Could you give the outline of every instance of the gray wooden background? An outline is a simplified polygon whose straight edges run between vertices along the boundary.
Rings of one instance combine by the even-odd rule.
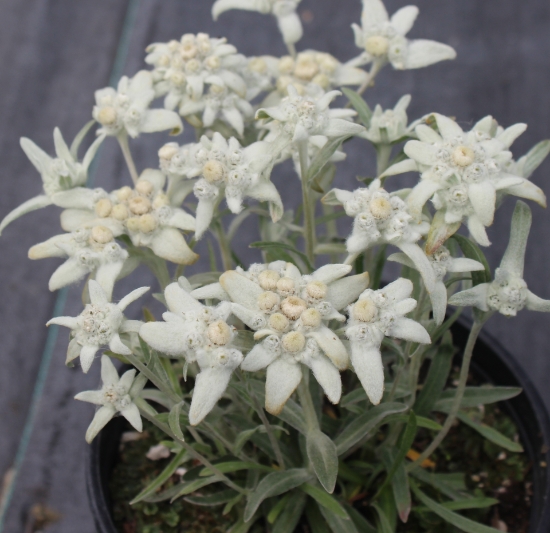
[[[50,153],[53,149],[52,129],[58,125],[69,140],[90,117],[94,90],[109,84],[113,73],[133,74],[142,67],[146,44],[180,37],[182,33],[202,31],[226,37],[247,55],[284,52],[273,19],[259,27],[260,15],[232,11],[213,24],[209,14],[212,0],[2,0],[0,8],[0,217],[41,190],[40,178],[19,147],[19,137],[28,136]],[[58,295],[47,292],[47,280],[59,262],[52,259],[34,263],[27,260],[27,248],[58,232],[57,211],[52,207],[24,217],[7,229],[0,241],[0,479],[4,476],[2,529],[6,533],[41,531],[60,533],[92,533],[94,529],[84,490],[85,443],[83,436],[94,409],[71,399],[77,392],[97,386],[99,366],[96,362],[89,375],[63,367],[68,331],[47,330],[44,324],[51,317]],[[454,116],[465,126],[490,113],[504,125],[526,121],[530,127],[513,148],[518,157],[539,140],[550,137],[550,4],[545,0],[420,0],[421,15],[410,36],[436,39],[450,44],[458,50],[458,60],[418,71],[404,72],[385,71],[368,97],[371,104],[393,105],[407,91],[413,95],[409,116],[415,118],[433,110]],[[487,328],[520,360],[550,407],[548,348],[550,317],[524,311],[515,321],[494,317]],[[300,6],[307,32],[298,49],[315,48],[328,51],[344,61],[356,54],[349,25],[360,18],[360,0],[304,0]],[[528,253],[527,280],[534,293],[550,299],[550,213],[533,205],[534,223]],[[94,183],[110,188],[126,183],[129,177],[114,142],[107,142],[101,151]],[[372,154],[365,155],[355,143],[346,162],[340,165],[339,184],[354,187],[354,176],[372,171]],[[488,252],[492,265],[497,266],[507,241],[512,200],[507,200],[489,234],[494,243]],[[142,137],[134,143],[138,167],[154,166],[162,135]],[[80,312],[79,297],[81,287],[71,288],[57,307],[59,312],[75,315]],[[298,181],[284,168],[274,180],[283,186],[287,203],[299,193]],[[46,505],[59,519],[43,528],[35,519],[36,504]],[[550,194],[548,161],[538,171],[533,180]],[[117,286],[116,298],[137,285],[135,281]],[[406,4],[401,0],[387,0],[390,12]],[[256,257],[241,244],[239,251],[250,261]],[[140,282],[151,283],[145,272],[139,272]],[[254,237],[243,228],[242,243]],[[131,312],[139,314],[139,305],[134,305]]]

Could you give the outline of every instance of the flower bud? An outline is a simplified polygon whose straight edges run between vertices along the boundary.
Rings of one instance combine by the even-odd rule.
[[[98,122],[105,126],[112,126],[116,123],[117,117],[117,112],[115,108],[111,106],[107,106],[100,109],[97,117]]]
[[[275,313],[269,317],[269,326],[276,331],[281,332],[287,329],[289,325],[289,321],[286,316],[280,313]]]
[[[112,217],[117,220],[121,221],[125,220],[128,216],[128,211],[127,207],[123,204],[117,204],[112,208],[111,215]]]
[[[100,244],[105,244],[113,240],[113,234],[110,229],[104,226],[94,226],[91,231],[91,238],[96,242]]]
[[[274,291],[277,287],[277,283],[280,279],[280,275],[276,271],[270,270],[266,270],[259,273],[258,280],[260,285],[264,290],[269,291]]]
[[[219,161],[214,160],[210,160],[206,162],[203,168],[202,173],[205,179],[210,183],[215,183],[219,182],[223,180],[225,174],[225,170],[223,166]]]
[[[377,313],[377,308],[376,304],[372,301],[368,299],[362,299],[357,302],[353,307],[352,312],[353,318],[362,322],[368,322],[372,321],[375,317]]]
[[[95,205],[95,211],[98,216],[102,218],[106,218],[111,214],[112,208],[112,204],[110,200],[106,198],[102,198]]]
[[[297,353],[303,350],[305,346],[306,340],[303,334],[299,332],[294,331],[285,335],[282,340],[282,344],[285,351],[292,353]]]
[[[126,223],[127,229],[131,232],[136,232],[140,231],[139,226],[139,217],[132,217],[127,219]]]
[[[328,289],[326,284],[320,281],[313,281],[308,283],[306,287],[306,291],[309,297],[319,300],[325,298]]]
[[[142,215],[150,211],[151,207],[151,202],[147,198],[141,197],[135,197],[130,199],[128,203],[130,211],[134,214],[138,215]]]
[[[279,305],[280,301],[280,297],[276,293],[268,291],[261,294],[258,298],[258,304],[261,310],[265,312],[269,312],[274,310]]]
[[[295,289],[295,283],[293,279],[288,277],[283,277],[277,281],[277,289],[281,294],[286,295],[290,295],[294,293]]]
[[[388,52],[389,46],[389,41],[386,37],[382,36],[372,36],[367,39],[365,46],[365,50],[371,55],[375,57],[379,57],[383,56]]]
[[[453,161],[456,165],[464,167],[468,166],[474,162],[475,158],[475,154],[473,149],[468,146],[461,145],[454,149],[451,156]]]
[[[144,233],[150,233],[154,231],[157,227],[157,221],[152,214],[143,214],[139,219],[139,230]]]
[[[232,335],[232,331],[230,327],[226,322],[220,320],[210,324],[208,327],[207,334],[208,337],[211,342],[219,346],[223,346],[227,344],[231,341]]]
[[[292,296],[287,298],[283,301],[281,305],[281,309],[284,315],[291,320],[297,320],[303,312],[307,309],[307,305],[305,301],[297,296]]]
[[[133,191],[132,190],[129,186],[125,186],[115,192],[116,196],[119,201],[124,201],[128,199],[131,195]]]
[[[319,326],[321,322],[321,316],[320,312],[316,309],[310,308],[302,313],[300,319],[303,325],[307,327],[315,328]]]
[[[139,180],[136,185],[135,188],[138,193],[145,195],[149,195],[153,192],[154,188],[153,184],[150,182],[146,180]]]

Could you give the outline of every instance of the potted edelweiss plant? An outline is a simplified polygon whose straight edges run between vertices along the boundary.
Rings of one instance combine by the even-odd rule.
[[[29,258],[61,257],[65,260],[50,278],[51,291],[86,279],[82,314],[76,317],[57,317],[47,322],[71,328],[66,361],[88,371],[100,353],[102,387],[75,396],[98,407],[84,438],[94,446],[93,457],[111,460],[103,449],[118,450],[123,418],[135,433],[127,433],[142,450],[137,457],[153,468],[129,467],[143,477],[122,485],[137,516],[124,531],[334,532],[461,531],[476,533],[507,530],[494,509],[513,482],[523,487],[530,459],[522,459],[513,419],[493,404],[519,395],[518,387],[486,386],[483,373],[470,371],[474,347],[484,324],[497,312],[511,317],[523,309],[548,313],[550,303],[530,292],[523,278],[524,255],[531,221],[530,206],[518,199],[512,219],[509,246],[493,276],[483,254],[496,208],[508,194],[546,206],[545,194],[528,179],[550,151],[550,141],[544,141],[515,161],[509,148],[527,126],[519,123],[503,129],[490,115],[465,132],[452,118],[431,112],[409,124],[407,113],[410,96],[403,96],[392,110],[371,109],[362,96],[385,66],[412,70],[456,57],[453,49],[443,43],[406,38],[419,10],[407,5],[389,17],[381,0],[363,0],[362,25],[352,25],[360,55],[344,64],[326,52],[294,49],[303,32],[294,0],[217,0],[213,5],[214,18],[235,7],[275,15],[289,54],[284,57],[244,57],[227,40],[200,33],[148,46],[145,62],[151,67],[98,92],[92,118],[69,147],[58,129],[54,130],[56,157],[51,157],[28,139],[20,140],[23,149],[42,177],[45,191],[4,217],[0,230],[27,212],[51,205],[60,206],[62,233],[30,248]],[[98,148],[109,136],[117,139],[133,182],[115,191],[86,188],[87,172]],[[143,321],[126,318],[124,309],[150,289],[141,286],[115,303],[114,284],[142,262],[157,276],[156,297],[167,309],[158,321],[146,310]],[[197,142],[181,146],[172,141],[159,148],[160,168],[138,171],[132,159],[130,138],[154,131],[182,132],[182,116],[196,130]],[[351,190],[339,188],[337,166],[351,137],[375,146],[378,172]],[[301,203],[286,211],[271,175],[274,167],[291,158],[303,191]],[[257,219],[261,240],[250,244],[262,252],[263,262],[243,266],[230,245],[249,216]],[[212,245],[210,271],[187,277],[184,268],[199,259],[193,248],[201,237],[217,244],[223,267],[220,273]],[[110,515],[101,515],[107,494],[91,491],[100,531],[115,531]],[[473,322],[466,342],[455,323],[463,307],[473,307]],[[384,285],[381,281],[386,260],[401,266],[400,276]],[[80,161],[78,148],[95,124],[97,137]],[[399,174],[415,173],[417,185],[399,189]],[[339,233],[339,218],[353,226],[347,238]],[[465,477],[469,461],[486,471]],[[529,508],[527,491],[513,510]],[[164,98],[164,109],[149,107],[157,98]],[[332,105],[343,92],[350,103]],[[105,467],[95,464],[93,477]]]

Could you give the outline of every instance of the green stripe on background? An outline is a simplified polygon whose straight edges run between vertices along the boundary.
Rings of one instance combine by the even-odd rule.
[[[54,325],[49,328],[47,337],[27,417],[20,442],[17,451],[13,468],[14,473],[0,510],[0,533],[4,532],[4,524],[6,515],[13,496],[20,470],[24,461],[34,426],[39,403],[42,396],[59,331],[59,326]],[[109,78],[109,85],[115,87],[122,74],[128,54],[132,32],[136,21],[141,0],[129,0],[115,57]],[[68,286],[59,291],[53,310],[53,317],[61,316],[64,310],[68,293]],[[92,187],[101,155],[98,153],[89,173],[88,186]]]

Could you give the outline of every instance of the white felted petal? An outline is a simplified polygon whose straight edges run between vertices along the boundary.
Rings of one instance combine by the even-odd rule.
[[[550,300],[546,300],[539,297],[534,294],[530,291],[527,292],[526,308],[529,310],[543,312],[550,312]]]
[[[392,306],[392,310],[399,315],[403,316],[407,314],[413,310],[417,307],[417,303],[415,299],[411,298],[407,298],[396,303]]]
[[[164,188],[166,181],[166,176],[160,170],[148,168],[141,173],[139,177],[139,181],[143,180],[148,182],[152,184],[155,192],[157,192]]]
[[[461,138],[464,134],[462,128],[458,125],[456,121],[450,118],[440,114],[435,113],[436,122],[440,133],[444,139],[452,139]]]
[[[397,338],[413,342],[425,344],[430,344],[431,340],[429,334],[423,326],[417,322],[411,319],[400,317],[395,320],[390,327],[388,332],[388,336]]]
[[[304,362],[312,371],[316,380],[320,384],[331,403],[336,404],[340,401],[342,390],[342,386],[340,374],[337,368],[325,356],[320,355],[305,359]]]
[[[90,403],[97,405],[101,405],[105,402],[105,398],[102,390],[95,390],[93,391],[85,391],[78,393],[75,397],[76,400],[82,401]]]
[[[432,304],[433,316],[436,325],[440,325],[444,321],[447,304],[447,290],[443,282],[438,282],[430,295],[430,299]]]
[[[164,293],[168,309],[174,313],[181,315],[186,312],[201,312],[205,307],[193,296],[176,282],[168,285],[165,290]]]
[[[337,118],[331,118],[328,122],[327,126],[323,128],[323,135],[330,137],[338,137],[359,135],[361,133],[365,131],[365,127],[350,121]]]
[[[70,363],[80,355],[81,347],[75,338],[72,338],[69,343],[67,350],[67,352],[65,364],[67,365]]]
[[[86,266],[82,265],[76,258],[70,258],[56,269],[49,280],[49,290],[54,291],[78,281],[90,272],[90,269]]]
[[[407,255],[403,253],[395,253],[388,256],[387,260],[390,261],[399,263],[410,268],[415,268],[415,265]]]
[[[70,190],[58,192],[51,196],[53,204],[61,208],[84,209],[93,210],[95,203],[96,193],[94,190],[82,187],[78,187]]]
[[[420,124],[414,129],[420,141],[428,143],[438,143],[442,142],[442,137],[432,128],[424,124]]]
[[[418,169],[416,161],[412,159],[408,159],[392,165],[379,176],[381,178],[400,174],[408,172],[417,171]]]
[[[219,367],[217,368],[209,368],[202,370],[196,377],[189,415],[190,424],[194,426],[200,423],[214,407],[225,391],[228,385],[232,372],[231,368]]]
[[[258,0],[217,0],[214,4],[212,8],[212,15],[214,20],[216,20],[220,14],[228,10],[235,9],[247,10],[254,11],[260,11],[259,4]]]
[[[320,325],[317,329],[307,334],[307,337],[313,338],[326,355],[339,370],[345,370],[349,364],[349,356],[346,347],[334,332],[324,325]]]
[[[22,137],[20,140],[20,144],[23,150],[31,162],[35,167],[38,171],[41,174],[49,169],[50,163],[52,159],[49,155],[40,148],[32,141],[28,138]]]
[[[241,137],[244,132],[244,122],[243,117],[241,113],[237,108],[232,107],[222,109],[222,114],[225,119],[235,130]]]
[[[293,44],[300,40],[303,34],[303,30],[300,19],[297,13],[291,12],[277,17],[278,25],[280,31],[283,37],[283,41],[288,44]]]
[[[530,230],[532,219],[531,209],[523,201],[517,201],[513,214],[509,242],[500,265],[501,269],[513,274],[519,278],[523,278],[525,255],[527,241]]]
[[[89,225],[96,217],[94,212],[81,209],[66,209],[61,213],[60,218],[62,229],[68,232],[74,231],[84,226]]]
[[[434,289],[436,282],[435,272],[424,250],[416,244],[412,243],[401,242],[397,244],[401,250],[410,258],[421,275],[425,286],[428,293],[431,293]]]
[[[122,333],[129,332],[138,333],[140,329],[144,322],[140,320],[131,320],[125,319],[122,323],[119,330]]]
[[[169,356],[176,357],[183,357],[186,353],[187,349],[186,340],[186,332],[183,327],[183,321],[172,321],[170,322],[148,322],[143,324],[140,329],[139,334],[146,343],[154,349],[159,351]]]
[[[42,208],[48,206],[52,204],[52,202],[48,196],[44,195],[40,195],[30,199],[25,202],[13,210],[4,218],[0,224],[0,234],[10,223],[24,215],[28,213]]]
[[[67,234],[60,235],[57,235],[41,243],[35,245],[29,249],[28,255],[29,259],[35,260],[50,257],[64,257],[68,254],[58,245],[66,245],[71,242],[72,236]]]
[[[447,268],[447,272],[461,272],[482,271],[485,267],[479,262],[472,259],[466,258],[453,258],[448,264]]]
[[[391,19],[391,26],[400,34],[404,36],[408,33],[414,24],[420,10],[415,6],[410,5],[402,8],[395,12]]]
[[[137,370],[133,369],[128,370],[121,376],[117,385],[121,389],[119,390],[129,391],[132,386],[132,384],[136,375],[136,371]]]
[[[226,301],[230,300],[230,298],[226,291],[223,288],[220,283],[212,283],[214,284],[207,285],[194,290],[190,293],[193,297],[199,300],[204,299],[217,299],[222,301]]]
[[[476,214],[484,226],[490,226],[493,222],[495,214],[496,197],[496,193],[495,189],[490,181],[483,181],[480,183],[472,183],[468,188],[468,196]]]
[[[358,48],[364,48],[365,41],[363,31],[361,27],[357,24],[353,23],[351,26],[353,31],[355,44]],[[357,57],[347,62],[348,65],[357,66],[361,66],[367,63],[373,59],[365,52]]]
[[[425,67],[444,60],[451,60],[456,58],[456,51],[451,47],[445,44],[430,40],[410,40],[405,61],[405,69],[413,69]]]
[[[311,277],[316,281],[320,281],[326,284],[329,284],[347,275],[352,269],[351,265],[339,264],[329,264],[321,267],[312,273]]]
[[[173,209],[173,213],[167,222],[167,225],[173,227],[186,231],[195,231],[195,220],[193,216],[187,213],[181,209]]]
[[[214,211],[215,205],[215,201],[211,199],[204,199],[200,198],[198,202],[196,213],[196,224],[195,237],[198,241],[202,237],[208,228],[212,219]]]
[[[388,14],[382,0],[363,0],[363,8],[361,18],[361,22],[364,29],[373,26],[381,25],[389,20]]]
[[[508,194],[516,196],[522,198],[534,201],[541,206],[545,208],[547,207],[547,203],[546,196],[542,189],[537,186],[533,183],[525,179],[521,184],[510,187],[502,190],[502,192]]]
[[[108,422],[113,418],[116,413],[116,409],[111,405],[105,405],[98,409],[91,423],[86,432],[85,438],[87,443],[91,443],[92,441]]]
[[[277,415],[281,412],[285,404],[299,384],[302,378],[302,373],[300,365],[289,363],[282,359],[278,359],[268,366],[266,374],[266,384],[265,407],[270,414]]]
[[[63,159],[67,161],[72,161],[73,159],[69,149],[62,136],[60,129],[57,127],[55,127],[53,136],[54,138],[54,143],[56,154],[58,158]]]
[[[354,229],[351,234],[346,241],[346,249],[348,253],[354,255],[354,259],[362,252],[366,250],[375,243],[379,235],[375,238],[365,231],[359,230]],[[349,262],[352,260],[348,257],[345,262]]]
[[[430,180],[422,179],[412,190],[406,199],[407,206],[411,215],[417,218],[420,217],[423,208],[426,203],[436,192],[442,188],[442,185]]]
[[[484,225],[480,219],[475,215],[471,215],[473,216],[468,217],[467,227],[471,235],[476,242],[482,246],[489,246],[491,243],[488,238]]]
[[[437,160],[437,154],[438,150],[435,146],[416,140],[412,140],[405,143],[404,150],[408,157],[424,165],[433,165]]]
[[[404,299],[409,297],[412,293],[413,289],[413,285],[411,281],[405,278],[398,278],[398,279],[384,287],[382,291],[390,301],[396,302]]]
[[[351,360],[355,371],[369,399],[374,405],[378,405],[382,398],[384,390],[384,370],[381,356],[379,348],[376,346],[364,341],[351,341]]]
[[[81,348],[80,357],[80,361],[81,367],[84,373],[88,372],[95,358],[95,356],[100,347],[99,346],[85,345]],[[118,380],[118,373],[117,378]]]
[[[142,287],[134,290],[124,297],[118,302],[117,307],[121,310],[125,310],[128,305],[139,298],[147,292],[151,287]]]
[[[189,265],[194,263],[198,260],[199,256],[190,249],[181,233],[177,229],[169,227],[164,227],[154,236],[152,243],[151,248],[156,255],[167,260],[178,264]]]
[[[509,175],[501,173],[498,177],[491,179],[490,180],[496,190],[508,189],[514,186],[519,185],[525,181],[525,179],[518,176]]]
[[[99,266],[96,272],[95,277],[96,281],[100,284],[106,295],[109,300],[111,300],[114,284],[122,269],[124,262],[123,260],[115,262],[106,263]]]
[[[243,361],[241,365],[242,369],[249,372],[256,372],[265,368],[273,362],[278,357],[278,353],[274,350],[267,349],[261,344],[256,344]]]
[[[129,422],[136,431],[141,432],[143,431],[143,426],[142,421],[138,407],[133,403],[132,403],[120,411],[121,415]]]
[[[88,287],[91,304],[100,306],[104,305],[109,302],[109,301],[105,292],[97,281],[93,280],[89,280]]]
[[[483,283],[472,288],[455,294],[450,297],[448,303],[454,306],[471,306],[476,307],[484,311],[488,311],[487,298],[489,283]]]
[[[101,377],[102,381],[105,386],[115,385],[118,383],[119,379],[118,371],[116,369],[113,363],[109,357],[104,354],[101,358]]]
[[[55,317],[49,320],[46,324],[46,326],[54,325],[58,325],[72,329],[78,328],[78,321],[77,317],[59,316],[61,317]]]
[[[517,123],[507,128],[495,138],[502,143],[508,149],[518,137],[525,132],[527,128],[527,124]]]
[[[85,173],[86,173],[91,163],[103,141],[104,141],[107,135],[103,134],[98,136],[98,137],[90,146],[86,152],[82,161],[82,166]],[[80,184],[78,185],[83,185],[86,183],[84,182]],[[93,124],[93,121],[89,122]],[[77,140],[75,137],[75,141]],[[75,155],[76,158],[76,152]]]
[[[499,155],[503,150],[503,146],[501,142],[496,139],[489,139],[491,140],[486,140],[479,143],[484,150],[487,157],[493,157]]]
[[[109,347],[112,352],[119,354],[125,355],[129,355],[133,352],[122,342],[118,333],[115,333],[111,339],[109,343]]]
[[[344,308],[356,300],[361,293],[368,287],[370,279],[368,272],[347,277],[334,282],[329,285],[327,295],[325,299],[331,303],[335,309],[340,310]]]
[[[247,278],[243,275],[235,271],[227,271],[220,278],[220,283],[225,291],[230,295],[232,301],[252,310],[258,310],[258,298],[264,291],[258,284]]]
[[[176,112],[165,109],[150,109],[145,112],[143,118],[140,129],[143,132],[148,133],[169,130],[171,134],[175,135],[181,133],[183,130],[183,124],[180,117]]]
[[[484,132],[482,133],[490,134],[491,131],[493,127],[494,120],[492,116],[489,115],[481,119],[473,126],[472,130],[479,131]]]
[[[264,328],[266,325],[266,321],[263,313],[248,308],[242,305],[235,303],[233,303],[231,307],[233,314],[254,331]]]
[[[245,191],[247,196],[251,197],[260,201],[266,201],[270,203],[270,212],[273,222],[277,222],[283,214],[284,210],[281,198],[278,191],[272,182],[264,179],[261,179],[256,185]]]

